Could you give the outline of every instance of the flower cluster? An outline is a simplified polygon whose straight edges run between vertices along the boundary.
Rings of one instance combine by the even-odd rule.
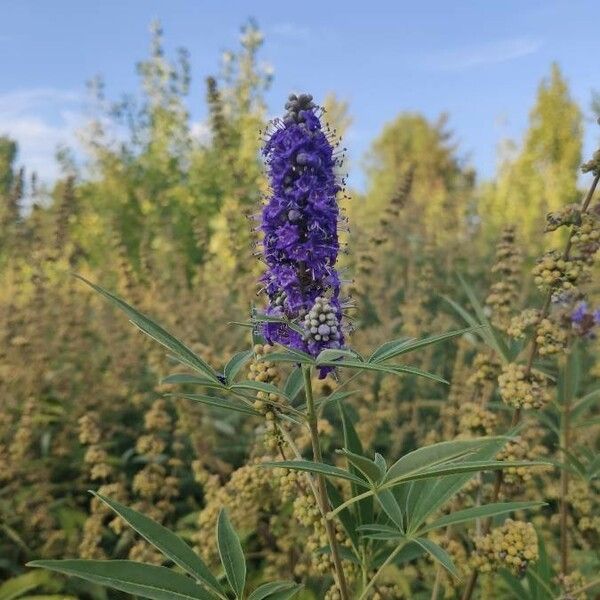
[[[556,301],[567,294],[573,294],[576,290],[576,284],[585,271],[586,265],[580,260],[566,258],[557,251],[553,250],[548,252],[539,259],[532,272],[534,277],[534,282],[541,291],[551,290],[553,301]]]
[[[568,575],[558,574],[557,581],[562,591],[561,600],[586,600],[588,596],[585,591],[578,592],[578,590],[586,585],[586,581],[582,574],[578,571],[574,571]]]
[[[502,373],[498,379],[500,395],[503,401],[508,405],[518,408],[533,409],[531,408],[539,409],[549,402],[550,396],[546,386],[547,382],[547,378],[540,372],[528,369],[526,366],[514,363],[509,363],[503,369]]]
[[[492,530],[489,534],[476,539],[476,550],[472,559],[474,566],[482,572],[489,572],[503,566],[511,570],[517,575],[523,576],[530,562],[535,562],[538,558],[538,544],[537,535],[532,524],[513,520],[508,518],[503,525]]]
[[[556,354],[565,349],[567,342],[567,332],[555,321],[547,316],[538,323],[536,331],[536,342],[538,346],[538,351],[541,356],[544,356]]]
[[[540,312],[536,309],[528,308],[512,318],[507,331],[508,335],[517,339],[525,338],[526,330],[536,324],[540,321]]]
[[[499,275],[500,279],[491,286],[486,302],[487,307],[490,312],[493,325],[502,330],[506,330],[510,320],[511,311],[518,298],[520,270],[522,261],[520,252],[515,242],[515,227],[509,226],[504,229],[496,250],[496,261],[492,269],[492,273]]]
[[[335,170],[341,160],[335,152],[331,137],[321,123],[319,111],[309,94],[290,95],[286,106],[287,112],[282,120],[276,120],[263,150],[267,165],[271,194],[263,209],[260,229],[263,234],[263,252],[267,270],[262,279],[269,302],[267,315],[303,323],[308,315],[305,335],[283,323],[265,323],[264,334],[269,343],[275,342],[316,355],[324,348],[340,348],[345,343],[341,325],[340,278],[335,266],[339,249],[338,231],[339,209],[336,197],[341,188]],[[319,320],[322,306],[327,306],[326,319],[327,333],[320,320],[318,325],[313,325],[311,311],[318,313]]]

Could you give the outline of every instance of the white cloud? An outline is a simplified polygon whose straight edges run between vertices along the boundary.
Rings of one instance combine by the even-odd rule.
[[[450,71],[467,69],[487,65],[503,63],[536,53],[544,45],[540,39],[532,37],[517,37],[458,49],[445,51],[427,56],[422,59],[424,66],[436,70]]]
[[[312,33],[308,27],[302,26],[292,22],[282,22],[274,25],[271,29],[271,33],[277,36],[297,41],[301,41],[305,42],[311,39]]]
[[[191,137],[201,143],[206,143],[210,141],[211,136],[211,132],[209,123],[205,120],[200,120],[191,122],[190,127],[190,133]]]
[[[83,118],[80,108],[81,98],[80,94],[74,91],[49,88],[34,88],[36,89],[14,90],[0,95],[0,135],[7,135],[17,141],[19,146],[19,164],[23,164],[30,172],[34,170],[42,181],[52,181],[59,173],[55,158],[56,148],[63,144],[76,145],[75,131],[82,122]]]

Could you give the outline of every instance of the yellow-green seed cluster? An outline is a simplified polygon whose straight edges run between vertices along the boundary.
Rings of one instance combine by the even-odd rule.
[[[507,519],[502,526],[492,529],[490,533],[475,540],[475,551],[472,557],[473,567],[484,573],[496,570],[501,567],[507,568],[517,575],[522,576],[530,563],[537,561],[538,557],[538,541],[536,531],[531,523]]]
[[[541,373],[535,370],[529,369],[524,365],[513,363],[509,363],[503,367],[502,373],[498,379],[500,395],[504,403],[515,408],[534,409],[540,409],[550,401],[550,395],[547,389],[547,378]]]
[[[497,422],[497,416],[492,412],[488,410],[484,407],[474,402],[466,402],[459,407],[459,421],[458,428],[461,435],[471,437],[478,437],[484,435],[491,435]]]
[[[548,252],[538,260],[532,271],[535,283],[538,288],[543,291],[552,291],[553,295],[563,292],[573,292],[576,288],[576,284],[586,270],[586,266],[583,261],[571,258],[567,258],[557,251],[553,250]]]
[[[564,350],[566,346],[568,337],[567,332],[559,323],[548,317],[540,321],[536,329],[536,341],[539,354],[542,356],[554,355]]]

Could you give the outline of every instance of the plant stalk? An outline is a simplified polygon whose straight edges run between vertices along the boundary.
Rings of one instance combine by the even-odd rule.
[[[323,463],[318,430],[318,425],[311,379],[311,369],[302,366],[307,408],[307,417],[311,440],[313,453],[313,461],[316,463]],[[323,519],[328,539],[331,549],[332,560],[334,564],[335,578],[340,592],[341,600],[350,600],[345,575],[343,569],[339,546],[336,536],[335,525],[332,521],[324,517]],[[322,514],[326,515],[331,509],[329,500],[326,488],[325,479],[322,474],[317,474],[316,480],[317,494],[316,499],[321,508]]]
[[[567,533],[566,520],[566,504],[563,500],[568,492],[568,475],[563,468],[561,474],[561,504],[560,508],[561,542],[561,569],[564,574],[568,561],[568,550],[566,544]],[[595,175],[591,185],[582,202],[581,207],[581,213],[587,212],[596,189],[600,180],[600,174]],[[474,591],[478,576],[478,571],[473,571],[469,579],[461,600],[470,600]],[[531,370],[538,350],[538,346],[535,335],[530,345],[527,359],[526,368],[528,374]],[[541,310],[541,318],[548,316],[551,306],[551,292],[548,292]],[[571,230],[569,233],[563,254],[563,259],[569,259],[572,243],[573,231]],[[514,427],[519,423],[521,415],[521,411],[518,407],[513,413],[512,423],[511,426]],[[495,487],[492,501],[497,502],[501,489],[501,478]],[[564,519],[564,528],[565,535],[562,535],[563,529],[563,517]]]
[[[560,568],[563,575],[568,574],[568,522],[568,504],[569,482],[569,474],[567,469],[563,467],[561,470],[560,487]],[[561,436],[560,445],[562,449],[563,463],[566,464],[569,460],[570,432],[571,391],[567,386],[561,413],[560,432]],[[565,366],[565,379],[568,379],[569,360],[567,360]]]
[[[383,571],[393,560],[404,546],[406,542],[405,539],[396,546],[396,547],[390,554],[374,575],[373,577],[367,585],[363,590],[358,600],[366,600],[367,597],[370,590],[374,585],[377,579]]]

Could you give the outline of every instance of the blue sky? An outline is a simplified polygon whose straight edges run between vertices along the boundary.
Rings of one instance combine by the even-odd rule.
[[[600,90],[600,38],[597,27],[597,0],[420,1],[305,0],[301,2],[224,0],[52,0],[0,0],[0,133],[12,134],[21,144],[21,161],[48,180],[58,173],[53,156],[58,143],[76,144],[74,132],[83,120],[85,81],[99,73],[105,78],[108,95],[117,98],[121,93],[136,90],[135,62],[147,55],[149,22],[158,17],[163,23],[167,52],[184,45],[191,51],[193,81],[190,108],[193,120],[200,123],[204,117],[203,77],[216,71],[222,51],[236,47],[240,25],[250,16],[255,17],[267,37],[260,58],[274,67],[275,79],[268,97],[271,114],[276,114],[289,91],[308,90],[319,100],[330,90],[349,101],[354,123],[345,142],[350,151],[353,184],[361,186],[360,159],[384,124],[402,110],[419,111],[431,119],[447,111],[461,151],[484,178],[494,175],[499,141],[507,137],[520,139],[540,79],[549,73],[551,61],[558,61],[571,86],[572,93],[588,116],[592,89]],[[588,154],[599,135],[589,121],[585,140]]]

